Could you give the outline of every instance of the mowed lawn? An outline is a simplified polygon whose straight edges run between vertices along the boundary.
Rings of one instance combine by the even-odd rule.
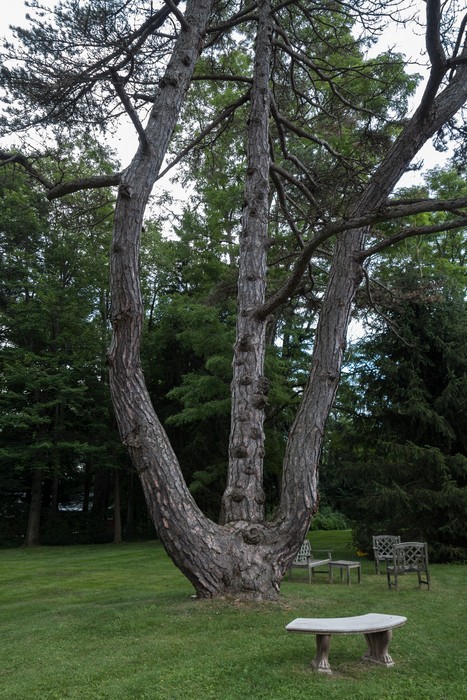
[[[322,575],[309,585],[303,572],[283,581],[281,601],[277,603],[250,603],[195,600],[191,584],[177,571],[158,542],[109,545],[0,550],[0,698],[7,700],[296,700],[344,698],[415,700],[465,700],[467,696],[465,623],[466,619],[466,565],[431,565],[432,591],[418,590],[416,575],[403,577],[399,592],[388,590],[385,577],[375,575],[373,562],[362,559],[362,583],[358,586],[354,571],[350,588],[337,577],[331,586]],[[360,615],[369,612],[406,615],[408,624],[395,630],[390,650],[396,665],[391,669],[369,666],[360,660],[366,646],[362,635],[333,636],[330,653],[333,676],[314,674],[309,665],[315,650],[314,636],[287,634],[284,628],[293,618]],[[314,547],[332,547],[334,558],[357,558],[351,545],[349,532],[312,532],[310,538]]]

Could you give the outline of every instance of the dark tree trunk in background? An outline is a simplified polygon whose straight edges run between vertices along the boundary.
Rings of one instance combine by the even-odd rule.
[[[134,476],[134,471],[130,470],[128,477],[128,484],[127,503],[125,524],[124,531],[125,535],[130,536],[134,534],[135,497]]]
[[[32,474],[31,496],[30,499],[29,516],[27,530],[23,546],[40,546],[40,530],[42,499],[42,470],[38,469],[33,469]]]
[[[83,491],[83,499],[82,512],[87,513],[89,512],[91,489],[92,480],[91,471],[91,466],[87,461],[84,468]]]
[[[97,470],[94,477],[93,496],[91,512],[103,520],[106,518],[112,484],[111,474],[109,469],[106,468]]]

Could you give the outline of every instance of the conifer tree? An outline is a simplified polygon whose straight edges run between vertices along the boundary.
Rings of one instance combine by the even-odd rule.
[[[7,47],[11,60],[1,71],[8,99],[4,122],[18,129],[33,125],[109,129],[124,112],[138,137],[138,148],[124,171],[56,183],[44,178],[36,163],[21,153],[2,152],[1,161],[18,163],[43,183],[51,199],[81,188],[118,185],[110,266],[113,336],[108,356],[112,396],[121,436],[138,472],[155,526],[168,552],[202,597],[230,594],[241,597],[276,598],[280,583],[303,539],[317,505],[318,468],[326,422],[337,390],[352,306],[363,277],[365,261],[398,240],[464,225],[466,200],[395,202],[390,195],[424,144],[445,127],[456,131],[456,118],[467,99],[465,20],[457,12],[457,3],[425,2],[423,20],[430,71],[425,88],[413,115],[406,110],[407,82],[401,80],[403,59],[366,61],[364,53],[370,39],[389,20],[396,24],[401,2],[274,3],[270,1],[221,3],[211,0],[190,0],[183,6],[177,2],[143,3],[138,0],[95,0],[83,3],[63,0],[51,23],[40,17],[29,31],[20,31],[21,48]],[[246,152],[239,238],[236,335],[233,353],[229,463],[223,500],[223,525],[204,517],[186,486],[176,455],[152,405],[141,366],[140,349],[144,317],[139,276],[139,249],[146,206],[161,169],[193,78],[242,84],[248,89],[191,139],[177,159],[198,144],[215,140],[218,125],[227,126],[237,107],[248,100],[244,130]],[[290,431],[283,463],[279,507],[268,519],[263,484],[265,445],[264,423],[269,385],[264,366],[268,321],[280,306],[297,297],[305,274],[319,267],[322,259],[330,260],[326,280],[315,301],[318,312],[309,377]],[[291,266],[275,288],[267,288],[273,245],[269,235],[271,203],[277,201],[294,243]],[[213,60],[239,41],[249,62],[241,76],[217,72],[194,75],[200,54]],[[434,209],[454,212],[455,220],[428,227],[403,227],[393,235],[381,236],[377,224]],[[390,95],[390,108],[384,106],[384,95]],[[283,88],[286,73],[292,90]]]

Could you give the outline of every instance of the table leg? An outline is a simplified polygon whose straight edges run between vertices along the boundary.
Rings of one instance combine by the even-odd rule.
[[[316,641],[317,651],[315,659],[312,662],[312,667],[316,672],[328,674],[332,674],[332,671],[328,661],[328,657],[331,637],[331,635],[326,635],[316,634]]]
[[[368,662],[389,667],[394,666],[394,662],[388,652],[389,644],[392,638],[392,631],[391,629],[378,632],[365,634],[365,636],[368,646],[368,648],[362,659]]]

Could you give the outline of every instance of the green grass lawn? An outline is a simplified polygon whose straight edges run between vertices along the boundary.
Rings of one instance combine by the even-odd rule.
[[[415,575],[403,577],[399,592],[389,591],[384,576],[376,577],[373,562],[362,560],[362,584],[345,585],[337,575],[332,585],[321,575],[309,586],[305,573],[297,572],[291,582],[284,579],[281,602],[262,604],[195,600],[190,583],[175,568],[158,542],[109,545],[0,550],[0,698],[7,700],[289,700],[340,698],[442,700],[463,700],[467,699],[465,625],[465,565],[431,565],[432,591],[418,590]],[[330,661],[334,674],[328,677],[310,672],[309,664],[315,652],[315,636],[287,634],[283,627],[295,617],[350,616],[371,612],[406,615],[408,624],[395,630],[390,650],[396,665],[390,669],[370,666],[359,660],[366,648],[362,635],[336,636],[331,641]],[[356,558],[348,532],[314,532],[309,535],[314,548],[332,547],[334,558]]]

